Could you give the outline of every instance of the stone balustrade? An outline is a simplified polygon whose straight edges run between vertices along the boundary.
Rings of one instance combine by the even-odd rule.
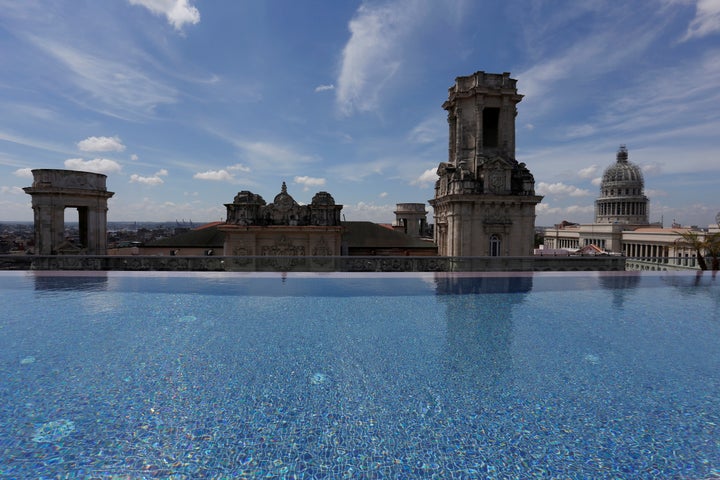
[[[541,256],[511,257],[432,257],[338,256],[334,257],[264,256],[103,256],[75,255],[0,255],[0,270],[58,270],[81,271],[138,271],[277,272],[433,272],[438,271],[459,272],[482,271],[507,272],[531,271],[625,271],[625,256],[581,256],[563,257]]]

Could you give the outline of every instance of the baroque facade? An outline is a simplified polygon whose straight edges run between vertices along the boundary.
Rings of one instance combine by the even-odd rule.
[[[534,179],[526,165],[515,160],[515,121],[517,105],[523,98],[517,91],[516,80],[511,78],[509,73],[491,74],[480,71],[472,75],[457,78],[455,84],[449,88],[449,98],[442,106],[448,113],[449,134],[448,161],[440,163],[437,170],[438,179],[435,186],[435,197],[428,202],[434,207],[434,237],[440,256],[523,256],[532,254],[534,240],[535,206],[543,199],[534,192]]]
[[[342,205],[337,205],[331,195],[326,192],[317,192],[309,205],[300,205],[288,194],[285,182],[283,182],[280,193],[275,196],[273,203],[267,204],[261,196],[248,191],[241,191],[235,197],[232,203],[225,204],[227,211],[226,223],[217,228],[225,234],[223,255],[242,256],[283,256],[292,257],[315,256],[337,256],[341,254],[341,239],[342,235],[341,216]]]

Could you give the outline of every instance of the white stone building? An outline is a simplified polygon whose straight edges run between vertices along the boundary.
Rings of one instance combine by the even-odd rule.
[[[608,167],[603,174],[599,196],[595,202],[595,223],[585,224],[563,222],[545,230],[543,246],[536,254],[580,253],[585,247],[595,246],[607,254],[621,254],[628,257],[626,268],[632,270],[698,269],[696,252],[681,241],[683,233],[691,231],[703,237],[707,232],[692,228],[675,225],[671,228],[663,228],[662,223],[649,223],[649,201],[644,192],[644,180],[640,167],[629,161],[627,148],[622,144],[618,150],[616,162]]]

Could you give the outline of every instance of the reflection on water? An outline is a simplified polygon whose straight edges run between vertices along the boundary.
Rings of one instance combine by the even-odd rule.
[[[58,274],[49,274],[46,272],[33,272],[34,285],[36,291],[101,291],[106,290],[108,281],[107,272],[93,272],[92,275],[80,275],[76,273],[70,274],[56,273]]]
[[[601,288],[612,291],[612,303],[615,308],[614,312],[617,313],[622,308],[627,297],[635,289],[640,285],[641,279],[641,275],[639,271],[635,271],[620,275],[610,275],[600,276],[598,281]]]
[[[445,304],[446,320],[446,343],[443,358],[446,380],[456,388],[478,391],[496,383],[511,364],[511,350],[513,331],[512,309],[523,302],[533,286],[533,276],[505,277],[444,277],[437,278],[437,292],[439,301]]]

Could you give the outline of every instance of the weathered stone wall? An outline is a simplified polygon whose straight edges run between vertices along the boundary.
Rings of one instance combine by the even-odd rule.
[[[76,208],[78,212],[81,244],[78,248],[84,253],[103,256],[106,252],[107,222],[107,200],[115,194],[106,190],[106,176],[102,174],[69,170],[47,169],[36,169],[32,171],[34,177],[33,186],[22,189],[31,196],[34,215],[35,237],[35,253],[46,255],[61,252],[65,246],[64,231],[64,212],[66,208]]]

